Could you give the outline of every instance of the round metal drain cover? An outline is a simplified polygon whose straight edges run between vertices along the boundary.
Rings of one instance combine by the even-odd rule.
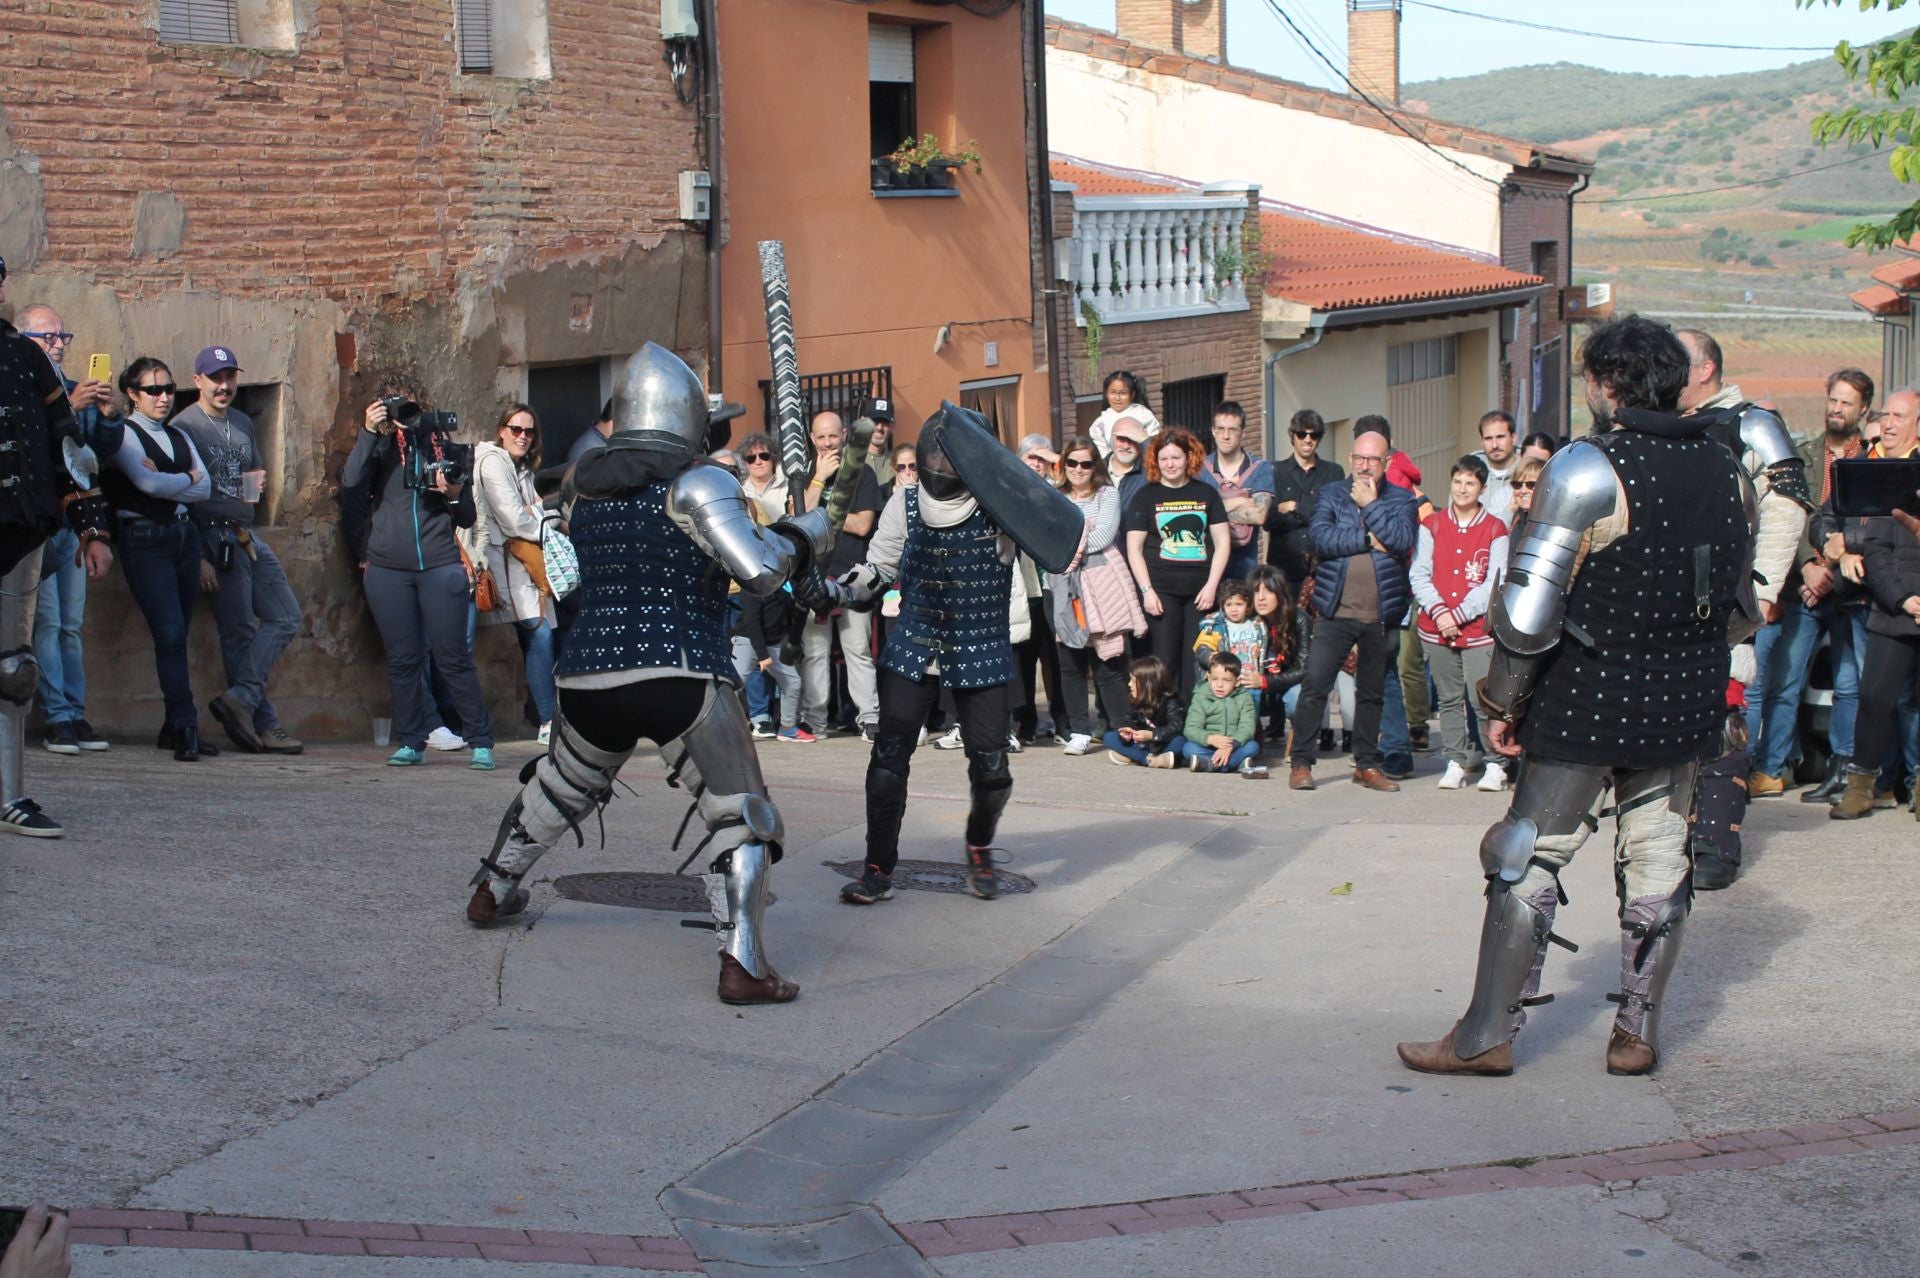
[[[710,912],[704,881],[697,876],[642,872],[600,872],[564,876],[553,881],[556,892],[563,897],[581,902],[669,912],[704,915]],[[767,904],[773,904],[778,898],[769,892]]]
[[[957,894],[969,892],[965,881],[965,867],[957,862],[939,862],[902,859],[897,864],[891,879],[895,889]],[[1025,894],[1036,890],[1035,882],[1025,876],[1000,868],[996,873],[1000,894]],[[864,863],[858,861],[830,862],[825,865],[851,880],[858,880],[864,872]]]

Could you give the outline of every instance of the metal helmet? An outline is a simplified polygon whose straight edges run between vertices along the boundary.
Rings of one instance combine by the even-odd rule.
[[[706,449],[710,415],[707,395],[699,376],[672,351],[649,341],[625,363],[614,391],[612,419],[616,436],[665,438],[659,442],[675,442],[695,452]]]

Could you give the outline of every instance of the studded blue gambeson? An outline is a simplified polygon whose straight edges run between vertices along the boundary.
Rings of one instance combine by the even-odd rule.
[[[931,661],[938,663],[942,685],[951,688],[979,688],[1008,683],[1013,673],[1009,628],[1012,565],[999,559],[1000,529],[978,508],[968,519],[950,528],[931,528],[919,518],[917,489],[906,489],[907,534],[899,571],[902,595],[899,624],[894,628],[882,657],[883,667],[913,681],[923,678]]]

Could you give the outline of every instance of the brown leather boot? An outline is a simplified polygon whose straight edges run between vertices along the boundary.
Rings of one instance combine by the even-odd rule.
[[[1870,814],[1874,807],[1875,774],[1871,772],[1850,771],[1846,780],[1846,787],[1837,803],[1830,808],[1829,815],[1831,819],[1848,820],[1859,819]]]
[[[1352,777],[1353,783],[1373,791],[1384,792],[1397,792],[1402,788],[1380,769],[1376,767],[1356,769]]]
[[[1638,1036],[1624,1031],[1616,1024],[1612,1029],[1606,1056],[1606,1067],[1608,1074],[1626,1076],[1644,1075],[1652,1072],[1657,1063],[1657,1052]]]
[[[786,1003],[798,997],[799,985],[780,976],[769,964],[765,978],[755,979],[730,955],[722,953],[717,994],[722,1002],[733,1005],[748,1005]]]
[[[470,922],[477,926],[486,926],[500,919],[518,914],[524,910],[530,900],[530,893],[518,887],[511,889],[505,903],[497,903],[489,885],[484,882],[477,887],[467,906],[467,916]]]
[[[1289,780],[1290,789],[1300,791],[1314,791],[1317,787],[1310,767],[1301,765],[1293,765],[1290,771]]]
[[[1395,1049],[1403,1063],[1417,1071],[1435,1074],[1455,1074],[1489,1076],[1505,1076],[1513,1073],[1512,1043],[1503,1043],[1468,1059],[1460,1059],[1454,1052],[1453,1037],[1459,1026],[1457,1022],[1441,1040],[1430,1042],[1400,1042]]]

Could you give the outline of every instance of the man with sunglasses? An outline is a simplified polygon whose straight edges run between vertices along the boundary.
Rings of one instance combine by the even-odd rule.
[[[31,644],[44,542],[64,524],[79,537],[79,559],[91,579],[105,574],[111,562],[107,505],[93,481],[94,458],[85,451],[65,386],[46,350],[0,319],[0,470],[10,499],[0,503],[0,829],[33,837],[59,837],[64,831],[24,793],[25,719],[39,681],[39,667]],[[0,303],[4,303],[5,262],[0,258]]]
[[[1297,588],[1312,572],[1312,557],[1308,531],[1319,490],[1347,478],[1340,464],[1321,458],[1317,452],[1327,430],[1320,414],[1308,408],[1294,413],[1288,428],[1290,455],[1273,463],[1274,502],[1266,525],[1270,534],[1267,560],[1286,574],[1289,582]]]
[[[80,561],[78,537],[68,528],[55,531],[43,549],[41,580],[35,608],[33,645],[40,668],[39,694],[45,716],[44,745],[51,752],[69,755],[109,749],[109,743],[86,719],[83,633],[86,573]],[[119,411],[110,383],[91,379],[77,382],[66,374],[64,360],[76,336],[65,329],[62,316],[50,306],[36,303],[23,309],[17,316],[24,335],[45,351],[65,387],[80,435],[102,455],[118,449]]]

